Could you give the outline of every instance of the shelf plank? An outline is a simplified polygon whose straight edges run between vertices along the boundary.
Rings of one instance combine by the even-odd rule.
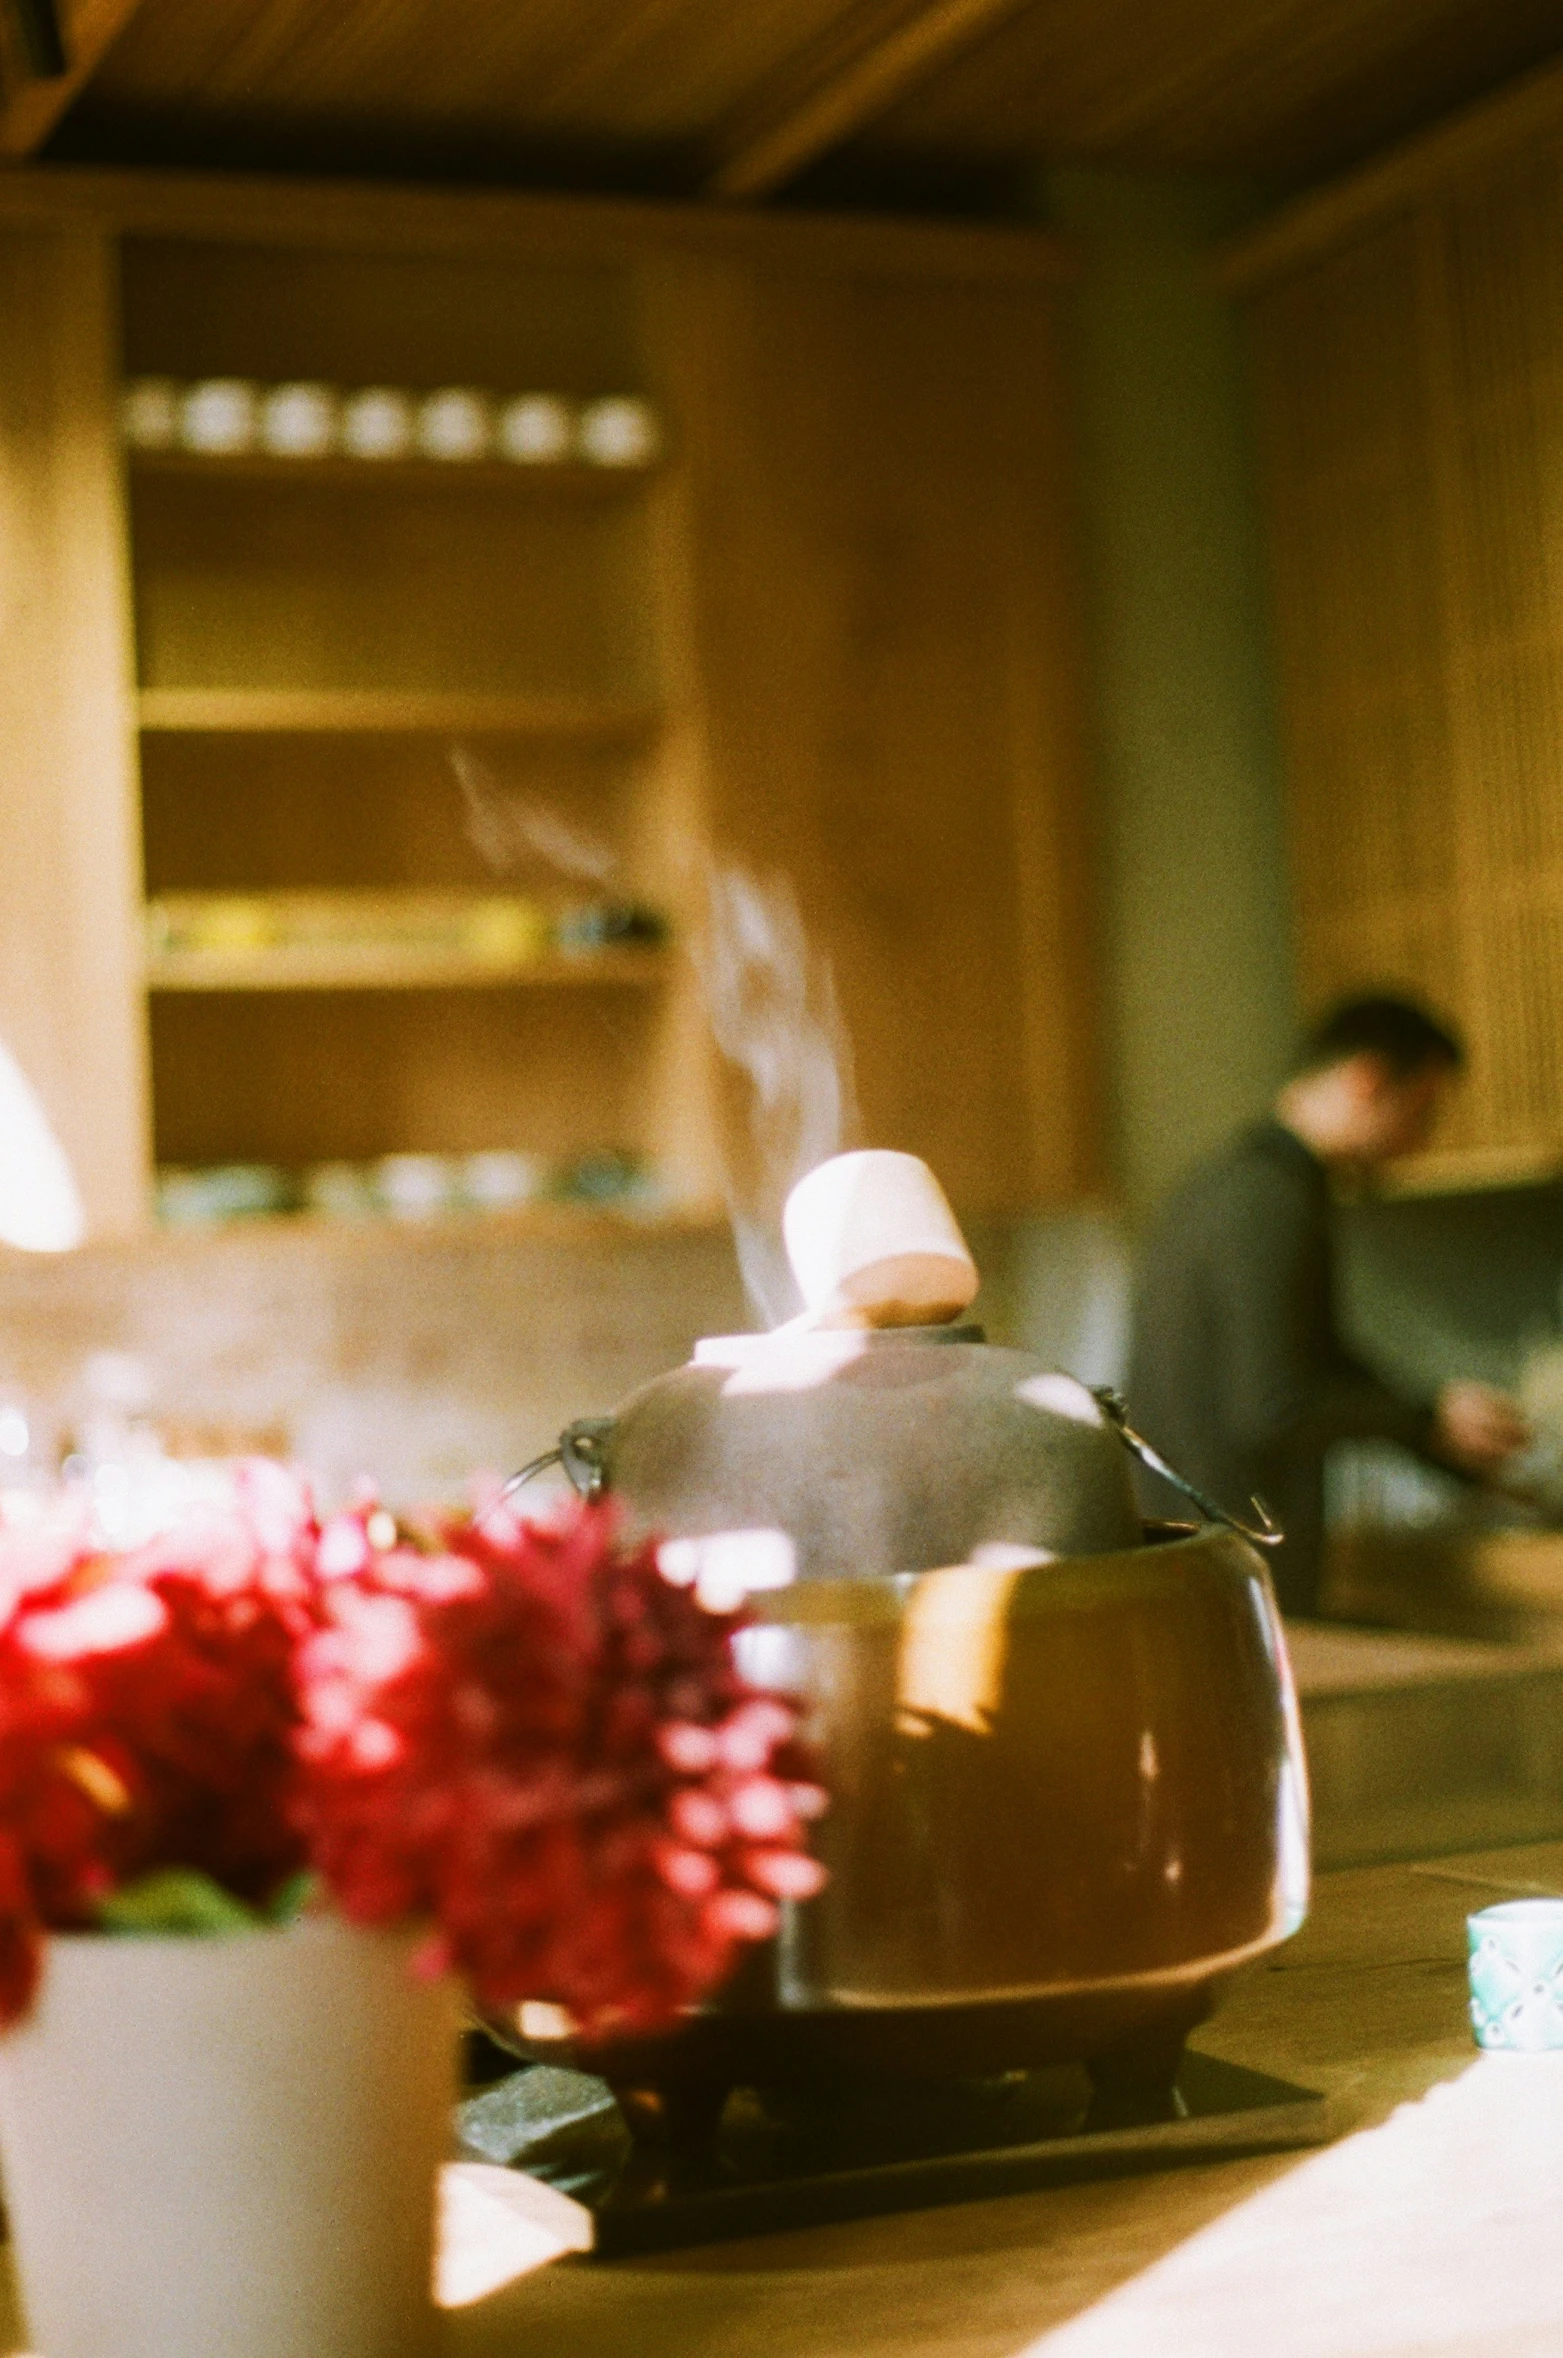
[[[144,734],[504,734],[620,742],[649,738],[661,722],[658,706],[645,700],[535,693],[482,694],[463,691],[162,687],[142,689],[138,701],[139,726]]]
[[[95,1249],[146,1260],[192,1253],[277,1249],[286,1253],[303,1249],[331,1255],[386,1255],[444,1249],[503,1248],[528,1241],[564,1247],[629,1245],[658,1236],[725,1235],[730,1225],[725,1207],[719,1200],[650,1204],[609,1204],[550,1199],[507,1209],[450,1209],[425,1219],[378,1217],[350,1221],[307,1210],[276,1212],[206,1224],[152,1224],[131,1238]]]
[[[166,948],[148,952],[143,973],[148,990],[163,992],[280,992],[322,990],[387,990],[605,986],[647,988],[666,981],[671,967],[667,951],[650,948],[607,949],[576,953],[553,951],[537,956],[497,959],[444,948],[369,941],[283,944],[242,952]]]
[[[126,464],[132,484],[165,480],[202,481],[215,485],[291,484],[298,487],[386,493],[435,490],[594,499],[624,496],[642,489],[657,473],[656,465],[606,466],[576,462],[536,464],[405,459],[369,460],[343,456],[289,457],[263,452],[222,455],[186,451],[126,449]]]
[[[1375,1180],[1374,1193],[1399,1198],[1412,1198],[1554,1184],[1563,1179],[1563,1142],[1440,1150],[1418,1155],[1386,1169]]]

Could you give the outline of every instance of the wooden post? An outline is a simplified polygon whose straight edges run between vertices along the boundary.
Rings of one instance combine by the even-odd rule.
[[[0,1035],[31,1081],[72,1164],[93,1234],[130,1233],[146,1219],[149,1169],[145,1016],[140,977],[139,878],[132,666],[125,545],[115,427],[115,266],[107,236],[73,230],[0,235]]]

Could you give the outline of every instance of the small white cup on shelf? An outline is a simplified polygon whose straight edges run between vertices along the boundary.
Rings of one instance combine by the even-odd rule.
[[[660,453],[662,442],[660,423],[652,404],[637,396],[609,396],[587,403],[581,410],[577,432],[578,453],[588,464],[608,468],[634,468],[651,466]]]
[[[179,438],[181,387],[175,379],[159,376],[144,376],[130,380],[123,388],[120,407],[121,433],[126,446],[139,450],[166,450],[175,447]]]
[[[454,386],[437,389],[424,397],[417,414],[417,445],[421,456],[447,462],[475,462],[488,456],[493,442],[493,411],[489,397],[478,388]]]
[[[464,1196],[473,1209],[485,1211],[511,1210],[536,1201],[547,1190],[548,1168],[542,1156],[517,1150],[487,1150],[467,1155],[462,1166]]]
[[[238,455],[250,451],[256,438],[259,404],[258,387],[251,381],[235,378],[213,378],[196,382],[186,389],[180,402],[178,428],[179,441],[186,450],[206,455]]]
[[[259,436],[262,447],[272,455],[293,458],[312,458],[327,455],[336,443],[339,415],[339,397],[335,388],[324,383],[300,381],[280,384],[269,389],[260,401]]]
[[[351,457],[373,462],[407,458],[414,446],[416,433],[416,411],[413,397],[400,388],[370,385],[345,397],[340,416],[340,444]]]
[[[528,393],[507,401],[499,413],[496,434],[497,448],[502,458],[519,465],[557,465],[568,461],[573,455],[576,427],[574,404],[560,395],[545,393]]]
[[[461,1192],[459,1167],[448,1157],[425,1153],[401,1153],[384,1156],[374,1166],[374,1183],[379,1200],[392,1218],[413,1221],[434,1219],[458,1206]]]

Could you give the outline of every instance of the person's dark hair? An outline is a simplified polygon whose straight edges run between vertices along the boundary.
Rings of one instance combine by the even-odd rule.
[[[1465,1047],[1458,1033],[1412,1001],[1389,995],[1354,997],[1337,1003],[1310,1027],[1304,1036],[1294,1070],[1299,1073],[1317,1072],[1355,1055],[1368,1053],[1381,1057],[1396,1079],[1408,1079],[1435,1064],[1457,1071],[1465,1062]]]

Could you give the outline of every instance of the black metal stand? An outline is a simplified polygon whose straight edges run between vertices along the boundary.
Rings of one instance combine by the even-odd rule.
[[[741,2091],[730,2099],[713,2134],[684,2143],[656,2144],[632,2138],[605,2082],[545,2065],[516,2072],[463,2103],[459,2115],[462,2146],[470,2156],[520,2167],[581,2203],[593,2214],[595,2257],[634,2253],[1320,2143],[1331,2133],[1324,2099],[1312,2091],[1190,2051],[1172,2088],[1147,2096],[1137,2112],[1117,2088],[1106,2102],[1077,2068],[1016,2074],[990,2080],[817,2091]]]

